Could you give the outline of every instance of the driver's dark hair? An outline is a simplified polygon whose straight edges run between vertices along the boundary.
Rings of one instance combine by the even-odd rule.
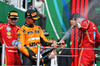
[[[73,20],[73,17],[76,21],[76,18],[84,18],[84,16],[79,14],[80,13],[75,13],[71,15],[70,16],[70,20]]]

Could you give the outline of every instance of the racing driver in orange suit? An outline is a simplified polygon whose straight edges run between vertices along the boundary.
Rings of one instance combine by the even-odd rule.
[[[51,44],[46,38],[44,35],[42,30],[40,26],[36,26],[35,24],[36,20],[40,17],[37,15],[37,13],[35,9],[31,10],[33,9],[29,10],[27,10],[25,14],[25,17],[26,21],[24,25],[18,30],[17,34],[17,38],[19,50],[23,53],[23,65],[29,65],[27,66],[31,65],[29,66],[34,65],[36,65],[36,60],[37,48],[34,48],[35,45],[37,47],[38,44],[40,44],[44,46],[50,46]]]
[[[13,10],[9,12],[8,15],[7,20],[8,18],[8,22],[3,24],[0,24],[0,32],[1,44],[5,44],[6,48],[5,46],[5,62],[6,66],[20,65],[21,65],[21,61],[18,53],[18,48],[16,48],[17,46],[17,39],[16,34],[17,36],[17,29],[20,27],[16,25],[16,23],[19,17],[18,16],[18,12],[14,10]]]
[[[98,43],[100,43],[100,36],[98,31],[97,28],[94,23],[86,19],[81,15],[79,13],[75,13],[71,15],[70,20],[71,25],[79,28],[80,33],[78,34],[80,34],[79,37],[80,35],[79,42],[79,48],[81,48],[79,51],[78,66],[93,66],[93,64],[95,60],[95,55],[94,50],[93,50],[95,46],[99,46],[95,44]]]

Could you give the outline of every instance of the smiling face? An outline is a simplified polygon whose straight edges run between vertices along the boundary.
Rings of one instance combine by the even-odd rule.
[[[60,48],[65,48],[66,44],[64,40],[63,39],[60,43]]]
[[[7,17],[8,21],[11,25],[16,25],[16,23],[18,19],[16,18],[11,18]]]

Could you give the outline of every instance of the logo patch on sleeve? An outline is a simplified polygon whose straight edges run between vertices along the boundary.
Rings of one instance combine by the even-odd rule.
[[[20,38],[21,37],[17,37],[18,41]]]
[[[33,31],[29,31],[31,32],[28,32],[28,34],[33,34]]]
[[[17,36],[20,36],[20,34],[17,34]]]
[[[39,30],[41,30],[40,26],[39,28],[38,26]]]
[[[23,28],[23,32],[25,33],[26,32]]]
[[[39,31],[37,30],[35,30],[35,33],[39,33]]]

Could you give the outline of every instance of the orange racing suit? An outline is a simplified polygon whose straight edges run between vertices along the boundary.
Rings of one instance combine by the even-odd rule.
[[[37,53],[37,48],[33,48],[33,46],[38,46],[36,45],[40,44],[44,46],[49,46],[52,44],[50,43],[49,42],[44,35],[42,30],[40,26],[35,26],[37,25],[32,26],[34,25],[29,25],[25,23],[18,31],[17,34],[17,39],[19,50],[26,55],[26,56],[31,58],[31,57],[36,55]]]

